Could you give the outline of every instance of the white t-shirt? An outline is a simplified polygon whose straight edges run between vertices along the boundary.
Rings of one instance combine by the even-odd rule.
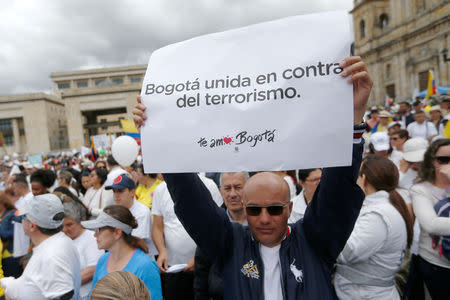
[[[421,124],[418,124],[416,121],[411,123],[407,126],[407,130],[411,138],[420,137],[425,138],[425,139],[438,134],[436,128],[432,122],[425,121]]]
[[[291,214],[288,220],[289,224],[297,222],[300,219],[304,216],[307,205],[304,196],[304,189],[302,189],[302,191],[297,196],[290,200],[293,202],[293,206]]]
[[[260,245],[260,252],[264,267],[264,299],[283,299],[282,289],[281,284],[281,269],[279,257],[279,250],[281,245],[276,246],[272,248]]]
[[[110,195],[112,190],[105,190],[104,185],[98,189],[91,187],[86,191],[85,195],[82,200],[83,204],[89,208],[92,215],[95,217],[102,211],[104,207],[114,204],[114,200]]]
[[[169,266],[187,263],[195,254],[196,245],[185,230],[175,214],[174,209],[174,204],[168,191],[166,183],[162,182],[156,189],[153,196],[152,213],[154,215],[163,217],[164,225],[164,235],[165,245],[168,255],[168,262]],[[199,176],[210,192],[214,201],[215,201],[218,206],[222,205],[223,201],[216,184],[212,180],[202,176]]]
[[[400,162],[403,157],[403,153],[399,151],[395,150],[393,150],[389,157],[389,158],[396,166],[399,171],[400,168]]]
[[[78,252],[72,240],[63,233],[59,232],[43,241],[43,242],[33,249],[33,254],[21,277],[9,281],[6,290],[7,295],[13,299],[28,300],[42,300],[54,298],[61,296],[73,290],[74,290],[74,300],[78,300],[81,282],[80,263]]]
[[[29,237],[25,235],[23,228],[22,223],[14,222],[13,248],[13,257],[20,257],[26,255],[28,251],[30,245],[30,241]],[[34,195],[30,192],[17,200],[14,205],[19,210],[24,208],[29,202],[33,200]]]
[[[283,178],[288,184],[290,192],[290,198],[293,199],[296,195],[296,189],[295,184],[291,176],[284,176]]]
[[[96,266],[98,259],[104,254],[104,250],[98,249],[97,243],[94,235],[94,231],[85,230],[80,236],[73,240],[74,245],[78,251],[80,258],[80,272],[86,268],[92,266]],[[80,296],[82,299],[88,297],[89,293],[91,289],[92,281],[83,284],[80,289]]]
[[[141,203],[134,199],[133,204],[130,209],[130,211],[137,221],[138,227],[133,230],[131,234],[136,237],[144,239],[149,249],[149,254],[152,258],[153,256],[159,254],[152,240],[151,234],[153,222],[151,212],[149,208],[145,205]]]

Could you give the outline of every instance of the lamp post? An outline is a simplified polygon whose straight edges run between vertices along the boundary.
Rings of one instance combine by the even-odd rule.
[[[448,50],[449,49],[445,48],[441,51],[443,57],[443,61],[446,62],[450,61],[450,58],[447,57]]]

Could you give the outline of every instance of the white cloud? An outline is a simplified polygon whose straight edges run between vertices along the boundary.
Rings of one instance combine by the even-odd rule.
[[[0,32],[2,32],[2,41],[0,45],[0,95],[6,94],[44,91],[50,89],[52,84],[49,77],[51,72],[75,70],[88,68],[147,63],[151,52],[162,46],[200,35],[234,28],[293,15],[340,9],[351,10],[353,0],[319,0],[313,1],[279,0],[149,0],[100,0],[96,1],[88,0],[16,0],[3,3],[0,12]]]

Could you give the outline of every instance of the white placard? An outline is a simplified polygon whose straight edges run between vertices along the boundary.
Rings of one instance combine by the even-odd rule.
[[[110,137],[106,134],[100,134],[98,135],[92,136],[92,137],[96,151],[99,151],[99,149],[106,149],[111,148],[111,142]]]
[[[316,167],[350,165],[352,146],[353,104],[352,86],[340,75],[342,71],[338,63],[350,54],[350,29],[347,13],[340,11],[291,17],[219,33],[202,36],[164,47],[154,52],[150,58],[141,93],[143,102],[147,107],[148,120],[141,130],[142,148],[145,171],[153,173],[162,172],[233,171],[282,170]]]

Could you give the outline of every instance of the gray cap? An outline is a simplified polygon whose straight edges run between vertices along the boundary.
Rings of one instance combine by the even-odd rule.
[[[102,211],[95,220],[83,221],[82,220],[81,225],[85,228],[89,230],[95,230],[100,228],[109,226],[110,227],[117,228],[121,228],[123,232],[127,234],[131,234],[132,231],[132,227],[114,218],[106,213]]]
[[[47,229],[55,229],[61,226],[64,214],[64,208],[61,201],[57,196],[53,194],[48,193],[41,195],[35,196],[32,200],[28,202],[24,208],[20,210],[18,215],[26,215],[27,219],[39,226],[39,227]]]

